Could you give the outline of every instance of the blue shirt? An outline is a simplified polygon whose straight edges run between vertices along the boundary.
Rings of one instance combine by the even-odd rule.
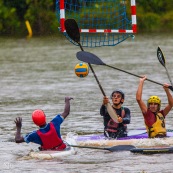
[[[37,131],[34,131],[30,133],[25,136],[24,139],[26,143],[32,142],[38,144],[42,145],[42,143],[41,139],[37,133]],[[60,131],[60,127],[61,123],[65,120],[64,119],[59,113],[56,117],[55,115],[55,119],[54,117],[51,122],[52,122],[54,126],[59,137],[60,139],[61,137]],[[47,123],[45,127],[38,129],[43,133],[45,133],[49,131],[50,127],[50,123]]]

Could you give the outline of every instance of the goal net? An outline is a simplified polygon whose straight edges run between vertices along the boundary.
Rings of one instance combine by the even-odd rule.
[[[78,24],[80,31],[80,42],[83,47],[91,47],[110,46],[114,46],[120,43],[130,37],[133,37],[137,30],[136,15],[136,4],[135,0],[56,0],[56,7],[57,17],[60,24],[60,30],[67,38],[71,42],[76,45],[79,45],[69,38],[66,32],[65,28],[64,23],[66,19],[75,19]]]

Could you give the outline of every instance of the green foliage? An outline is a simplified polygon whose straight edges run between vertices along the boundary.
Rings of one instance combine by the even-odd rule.
[[[143,10],[147,12],[151,12],[155,13],[160,14],[164,13],[170,10],[172,10],[173,5],[173,1],[171,0],[136,0],[137,5],[137,9],[139,7],[143,8]]]
[[[162,17],[160,21],[161,21],[160,26],[162,32],[168,32],[173,31],[173,11],[169,11],[171,12],[168,12]]]
[[[137,20],[138,30],[139,34],[141,32],[172,32],[173,30],[173,8],[173,0],[165,0],[167,1],[155,0],[150,1],[142,0],[137,0]]]
[[[16,10],[17,15],[21,21],[22,20],[24,19],[24,15],[27,9],[27,5],[25,0],[4,0],[4,5],[8,7],[12,7],[16,9]]]
[[[54,6],[54,4],[52,0],[27,0],[28,9],[25,15],[25,20],[29,20],[34,34],[37,35],[42,35],[57,32],[58,28],[58,22],[54,10],[53,12]]]
[[[20,26],[20,22],[16,13],[16,9],[12,7],[8,7],[4,6],[4,4],[2,0],[0,0],[0,33],[4,35],[9,35],[14,34],[19,32]]]
[[[46,35],[52,33],[58,33],[58,27],[59,25],[55,10],[55,0],[0,0],[0,35],[20,35],[22,36],[27,35],[27,30],[25,24],[25,20],[29,20],[31,27],[33,31],[33,35]],[[173,32],[173,0],[136,0],[137,10],[137,21],[138,33],[143,32]],[[99,11],[99,9],[101,14],[105,10],[103,4],[94,3],[95,9],[89,13],[94,13],[95,10]],[[95,15],[95,18],[100,18],[101,16],[112,24],[113,16],[104,15]],[[79,10],[79,13],[74,14],[74,18],[78,17],[83,18],[84,16],[90,18],[81,10]],[[124,1],[119,1],[127,3],[129,7],[130,0]],[[130,8],[127,9],[128,17],[130,12]],[[116,11],[113,8],[108,11]],[[110,2],[105,1],[106,4]],[[87,20],[86,23],[87,26]]]
[[[160,19],[159,15],[158,15],[154,13],[146,13],[145,16],[141,16],[141,14],[138,18],[139,32],[155,32],[159,31],[160,27]]]

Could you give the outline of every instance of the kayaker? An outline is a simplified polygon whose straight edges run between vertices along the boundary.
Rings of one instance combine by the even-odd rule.
[[[20,117],[16,118],[14,122],[15,122],[17,130],[15,137],[15,142],[18,143],[26,142],[27,143],[32,142],[40,145],[39,149],[42,150],[64,150],[66,147],[66,145],[61,138],[60,129],[60,125],[69,114],[70,112],[70,100],[74,98],[69,97],[65,97],[65,103],[64,112],[55,116],[50,123],[46,123],[46,116],[44,112],[42,110],[38,109],[32,112],[32,119],[34,123],[38,126],[39,126],[39,130],[34,131],[23,137],[21,134],[22,120],[22,118]]]
[[[138,88],[136,94],[136,99],[138,103],[143,115],[146,128],[148,133],[148,137],[151,138],[159,137],[158,138],[166,137],[166,133],[165,118],[166,116],[170,111],[173,106],[173,99],[168,87],[170,86],[169,84],[165,83],[163,86],[164,89],[166,93],[168,101],[168,103],[164,109],[160,110],[161,106],[161,99],[157,96],[152,96],[148,99],[147,104],[146,106],[145,102],[142,99],[142,94],[144,81],[148,78],[145,75],[142,79],[141,77],[140,80]]]
[[[130,122],[131,117],[129,108],[125,107],[122,106],[122,105],[124,102],[125,96],[124,92],[118,89],[119,90],[114,90],[111,95],[112,102],[112,106],[116,113],[119,117],[118,119],[119,123],[117,123],[114,121],[113,121],[108,112],[105,105],[109,102],[109,98],[107,96],[103,97],[103,103],[100,109],[100,113],[102,117],[103,115],[104,125],[104,133],[105,137],[110,138],[115,138],[126,137],[127,135],[127,124],[131,123]]]

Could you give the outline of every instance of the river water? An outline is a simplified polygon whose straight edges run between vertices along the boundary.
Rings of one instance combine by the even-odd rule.
[[[78,134],[85,134],[102,133],[103,129],[103,125],[102,118],[99,114],[99,109],[102,103],[102,94],[90,70],[88,77],[82,78],[78,78],[74,72],[74,66],[79,62],[75,55],[80,49],[69,42],[63,37],[58,39],[55,35],[48,38],[17,39],[11,38],[0,38],[0,81],[1,85],[0,100],[0,164],[0,172],[6,173],[10,172],[14,173],[21,172],[39,173],[49,172],[53,173],[57,172],[78,173],[92,172],[95,173],[108,172],[112,173],[116,172],[125,173],[171,173],[173,168],[172,162],[173,158],[173,154],[139,155],[133,154],[129,152],[117,152],[111,153],[107,151],[84,149],[78,149],[77,155],[72,155],[62,159],[42,160],[32,159],[27,156],[30,151],[35,149],[39,146],[32,144],[17,144],[13,142],[15,131],[14,119],[19,116],[23,118],[22,135],[37,129],[31,120],[31,114],[34,109],[43,109],[47,116],[48,122],[57,114],[63,112],[64,106],[64,96],[71,96],[75,99],[71,101],[71,113],[61,126],[61,132],[63,136],[70,132]],[[171,77],[173,77],[172,64],[173,66],[173,37],[165,35],[136,35],[135,40],[129,39],[114,47],[90,48],[85,48],[85,50],[94,53],[103,60],[106,64],[111,65],[138,75],[142,75],[146,74],[148,78],[161,83],[169,82],[165,69],[159,62],[157,58],[157,47],[160,46],[166,58],[166,65]],[[131,108],[131,124],[127,127],[129,129],[144,128],[143,118],[139,108],[135,100],[135,94],[138,86],[139,78],[133,76],[104,66],[99,66],[93,65],[96,74],[106,94],[109,96],[114,89],[122,89],[125,93],[125,99],[124,106]],[[146,81],[143,93],[143,98],[145,102],[150,95],[158,95],[162,100],[163,108],[167,102],[162,86]],[[166,119],[167,129],[173,129],[173,112],[171,111]]]

